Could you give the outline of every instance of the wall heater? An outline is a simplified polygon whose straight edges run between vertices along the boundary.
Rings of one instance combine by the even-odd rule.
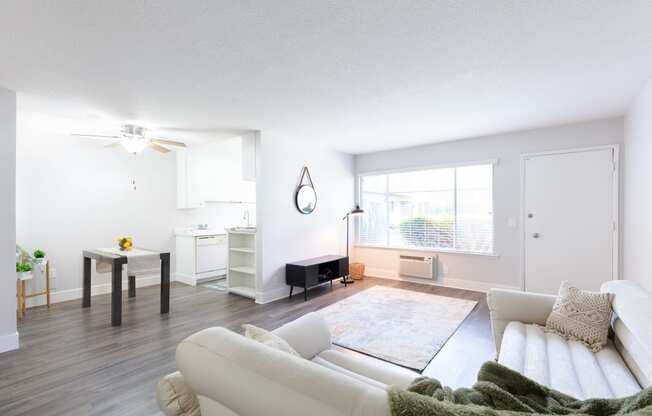
[[[400,255],[399,262],[399,276],[416,277],[434,280],[437,278],[437,256]]]

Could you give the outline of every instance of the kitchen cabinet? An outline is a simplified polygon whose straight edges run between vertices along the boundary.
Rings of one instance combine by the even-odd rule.
[[[258,132],[253,132],[242,136],[242,176],[245,181],[256,181],[256,144],[258,140]]]
[[[252,170],[255,178],[255,140],[236,138],[218,140],[200,145],[192,146],[184,150],[177,152],[177,207],[181,209],[202,207],[209,203],[255,203],[255,182],[250,180]],[[248,175],[246,180],[244,173]]]

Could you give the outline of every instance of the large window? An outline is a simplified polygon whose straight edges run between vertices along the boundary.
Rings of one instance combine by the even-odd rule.
[[[493,163],[385,174],[364,175],[360,176],[360,203],[365,212],[358,222],[358,243],[362,245],[373,245],[387,247],[412,248],[489,254],[493,254]]]

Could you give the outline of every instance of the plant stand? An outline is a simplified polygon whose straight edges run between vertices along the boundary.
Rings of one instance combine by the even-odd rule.
[[[50,277],[50,263],[49,259],[45,259],[45,271],[46,289],[43,291],[30,293],[26,293],[26,280],[17,279],[17,310],[18,318],[22,319],[26,311],[26,301],[27,299],[39,296],[46,296],[46,304],[49,309],[51,302]]]

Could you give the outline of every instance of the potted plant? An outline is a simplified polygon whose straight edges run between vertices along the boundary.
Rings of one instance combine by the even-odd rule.
[[[38,249],[33,252],[34,262],[36,264],[44,264],[46,260],[46,253],[43,251],[39,249]]]
[[[17,278],[20,280],[27,280],[32,278],[32,266],[28,263],[17,263],[16,266],[16,270]]]

